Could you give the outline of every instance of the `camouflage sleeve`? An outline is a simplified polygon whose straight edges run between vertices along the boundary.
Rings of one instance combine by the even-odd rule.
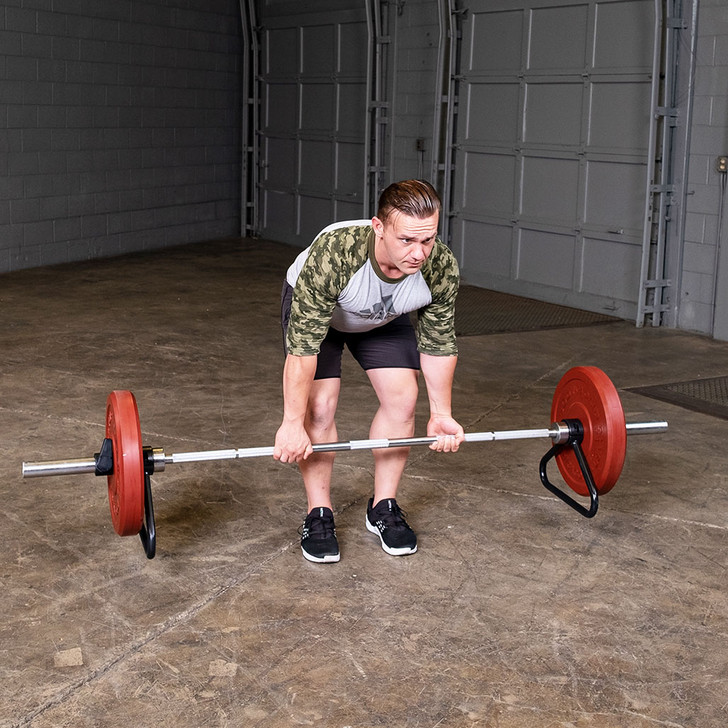
[[[327,333],[331,317],[339,295],[351,277],[366,260],[367,241],[370,228],[354,227],[344,227],[322,235],[314,241],[294,287],[286,342],[289,353],[299,357],[318,354],[320,345]]]
[[[416,331],[419,352],[439,356],[452,356],[458,353],[455,332],[455,302],[459,285],[459,271],[457,262],[451,250],[438,239],[432,252],[422,269],[422,273],[430,288],[432,299],[431,303],[418,311]]]

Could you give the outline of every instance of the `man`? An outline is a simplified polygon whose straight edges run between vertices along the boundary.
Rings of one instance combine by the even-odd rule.
[[[457,355],[454,327],[454,304],[460,278],[454,255],[437,237],[441,203],[435,190],[428,182],[409,180],[391,184],[380,196],[377,214],[373,219],[336,223],[324,229],[289,268],[282,295],[282,320],[287,350],[283,376],[284,415],[275,439],[274,457],[282,462],[298,462],[308,499],[308,512],[302,531],[301,546],[304,558],[317,563],[338,562],[340,555],[334,522],[330,492],[334,453],[313,453],[312,443],[337,441],[335,415],[340,388],[341,362],[344,343],[366,372],[380,403],[371,425],[368,437],[389,439],[413,436],[419,369],[424,375],[430,407],[427,435],[439,438],[430,448],[444,452],[455,452],[464,438],[463,428],[451,416],[451,391]],[[375,449],[374,495],[368,502],[365,526],[379,536],[382,548],[392,556],[415,553],[418,542],[395,499],[410,448]],[[412,325],[408,313],[417,311],[416,331]]]

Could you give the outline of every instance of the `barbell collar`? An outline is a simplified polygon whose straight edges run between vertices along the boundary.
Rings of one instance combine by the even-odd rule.
[[[161,448],[149,448],[149,461],[152,472],[161,472],[165,470],[167,459],[163,449]]]

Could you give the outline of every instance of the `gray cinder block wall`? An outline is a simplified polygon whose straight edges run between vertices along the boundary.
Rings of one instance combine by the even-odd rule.
[[[716,324],[719,331],[713,331],[714,298],[720,303],[718,310],[728,311],[728,271],[715,270],[728,266],[728,233],[725,221],[720,230],[721,210],[725,205],[725,176],[716,170],[717,156],[728,155],[728,5],[725,0],[701,0],[699,7],[694,101],[690,151],[689,178],[680,309],[679,328],[717,335],[728,339],[728,323],[720,316]],[[725,252],[719,255],[721,246]]]
[[[124,253],[239,233],[240,97],[241,36],[239,6],[235,0],[44,0],[10,0],[0,5],[0,272]]]

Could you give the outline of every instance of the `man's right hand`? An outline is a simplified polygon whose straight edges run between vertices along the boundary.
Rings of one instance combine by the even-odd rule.
[[[283,463],[292,463],[307,459],[313,452],[313,447],[310,439],[305,429],[302,425],[295,423],[291,423],[284,421],[279,428],[276,434],[275,440],[273,457]]]

